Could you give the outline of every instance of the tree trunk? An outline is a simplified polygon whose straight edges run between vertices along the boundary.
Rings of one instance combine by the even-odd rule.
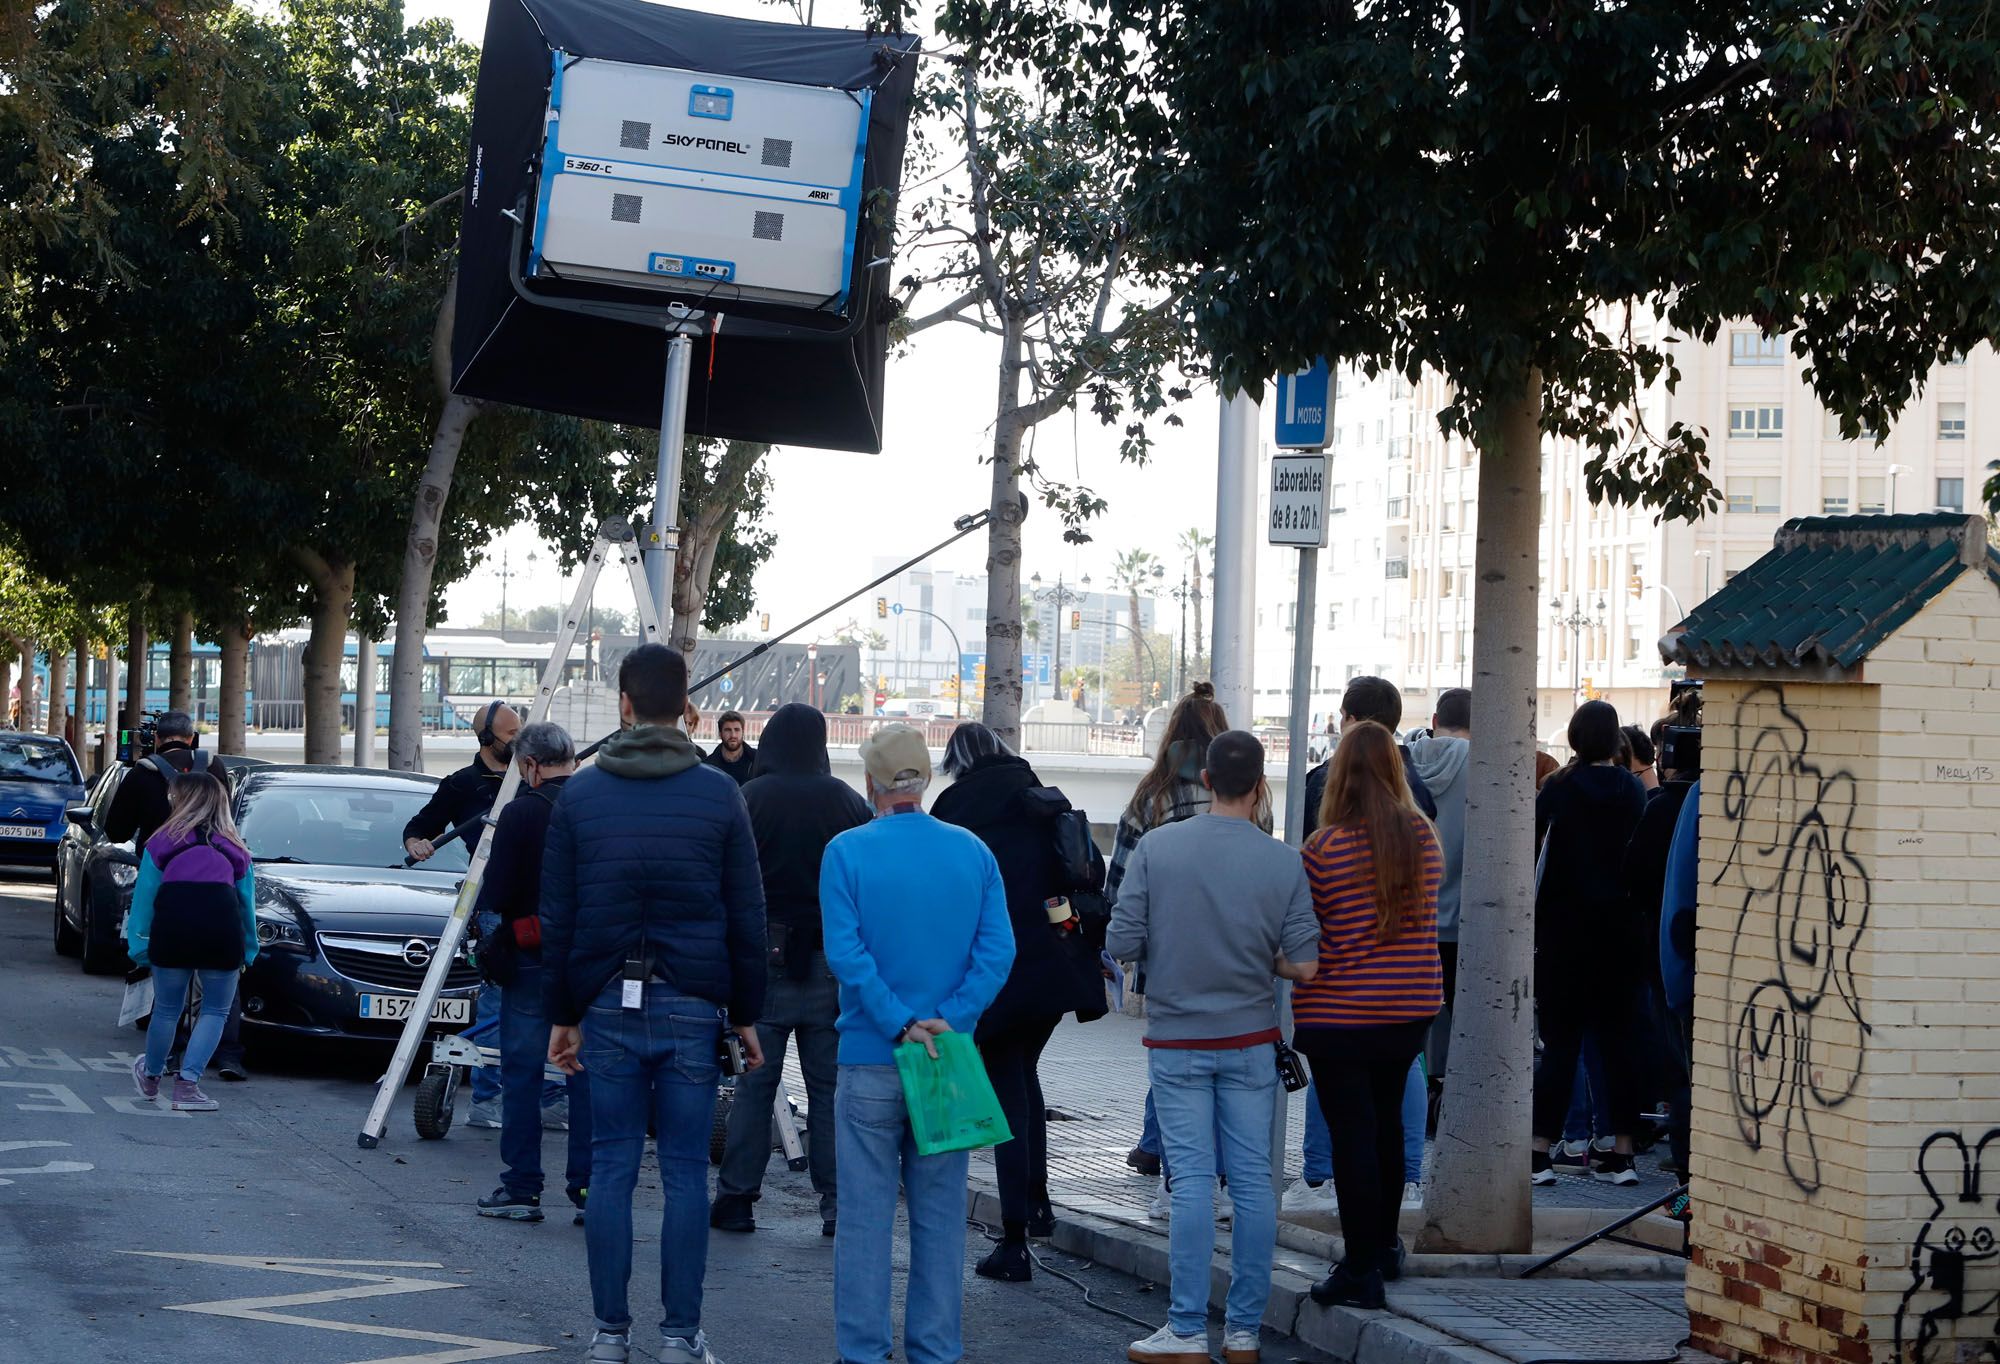
[[[175,615],[169,655],[169,709],[194,715],[194,703],[192,674],[193,616],[192,611],[182,610]]]
[[[294,547],[292,557],[304,567],[312,588],[311,629],[303,661],[304,732],[305,763],[319,765],[339,764],[342,720],[340,670],[354,592],[355,571],[353,563],[329,558],[310,548]]]
[[[45,733],[52,736],[64,736],[66,732],[66,695],[69,673],[69,657],[56,640],[52,641],[48,649],[49,679],[46,694],[47,707]]]
[[[225,620],[220,631],[220,662],[218,688],[218,726],[217,749],[222,754],[241,755],[246,751],[246,711],[250,633],[247,621],[232,616]]]
[[[7,648],[18,647],[0,640],[6,646],[0,649],[0,728],[11,722],[13,713],[13,659],[5,656]],[[32,669],[24,664],[24,676],[32,677]]]
[[[431,354],[433,381],[444,401],[411,512],[396,610],[396,635],[391,661],[388,766],[395,771],[420,770],[423,715],[423,645],[427,627],[442,514],[467,429],[482,408],[478,402],[450,392],[449,363],[457,274],[454,266],[434,325]]]
[[[770,447],[767,443],[729,441],[711,476],[703,471],[699,459],[686,459],[684,467],[697,486],[691,488],[684,476],[679,514],[683,525],[667,619],[663,619],[668,645],[690,657],[696,644],[721,542],[732,531],[749,479]]]
[[[1532,772],[1537,716],[1535,674],[1539,584],[1540,376],[1532,371],[1498,410],[1495,435],[1484,443],[1479,474],[1472,738],[1467,786],[1464,866],[1479,869],[1467,877],[1451,1042],[1452,1059],[1418,1249],[1444,1253],[1524,1253],[1532,1244],[1532,1212],[1528,1174],[1533,1067],[1534,843]]]
[[[103,685],[104,703],[103,726],[100,736],[97,771],[101,773],[108,771],[117,760],[117,748],[119,677],[117,649],[107,639],[103,656],[104,668]]]
[[[377,725],[377,647],[374,639],[357,635],[356,698],[353,765],[359,769],[374,766]]]
[[[988,531],[988,584],[985,693],[982,719],[1004,743],[1018,750],[1023,691],[1021,668],[1022,622],[1020,568],[1023,523],[1027,509],[1020,491],[1020,452],[1024,430],[1018,419],[1023,346],[1019,324],[1009,315],[1004,327],[996,408]]]
[[[74,733],[71,739],[72,747],[81,763],[89,763],[85,744],[85,733],[88,721],[87,691],[89,663],[88,642],[80,632],[73,640],[74,656],[73,676],[71,680]]]
[[[1192,655],[1193,665],[1205,672],[1205,649],[1203,615],[1203,570],[1198,551],[1191,556],[1194,571],[1191,583],[1193,615],[1194,646]],[[1188,688],[1188,679],[1183,679],[1183,691]]]
[[[150,672],[148,654],[149,640],[143,603],[134,603],[129,607],[127,653],[127,680],[123,727],[130,732],[136,749],[138,733],[144,718],[147,684]]]

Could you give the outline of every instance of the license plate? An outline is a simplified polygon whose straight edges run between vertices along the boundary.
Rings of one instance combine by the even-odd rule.
[[[45,839],[46,831],[41,825],[0,824],[0,838],[31,840]]]
[[[364,993],[359,996],[361,1018],[370,1020],[403,1021],[409,1017],[416,1002],[416,996]],[[430,1021],[434,1023],[470,1023],[472,1016],[472,1000],[463,998],[442,998],[434,1002]]]

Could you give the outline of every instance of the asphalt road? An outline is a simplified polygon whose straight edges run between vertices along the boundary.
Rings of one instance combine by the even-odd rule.
[[[517,1357],[580,1360],[591,1329],[582,1229],[572,1226],[558,1189],[548,1222],[533,1225],[477,1218],[471,1204],[498,1182],[497,1134],[458,1128],[438,1143],[415,1138],[406,1091],[379,1150],[362,1152],[354,1141],[385,1052],[254,1055],[249,1084],[206,1083],[223,1107],[214,1114],[175,1114],[137,1099],[128,1074],[140,1035],[116,1026],[120,979],[88,976],[51,949],[52,890],[45,880],[0,870],[0,1360],[8,1364],[180,1360],[364,1364],[440,1364]],[[808,1179],[776,1164],[767,1179],[756,1235],[712,1238],[703,1324],[727,1364],[832,1360],[831,1243],[821,1238]],[[1029,1285],[994,1285],[970,1273],[986,1244],[970,1235],[966,1275],[967,1361],[1116,1361],[1144,1330],[1086,1304],[1082,1288],[1042,1273]],[[642,1172],[634,1279],[635,1359],[652,1359],[658,1182]],[[1088,1285],[1093,1300],[1156,1324],[1164,1318],[1164,1291],[1045,1250],[1044,1256]],[[1264,1356],[1272,1362],[1308,1356],[1273,1339]],[[544,1157],[560,1171],[560,1137],[550,1135]]]

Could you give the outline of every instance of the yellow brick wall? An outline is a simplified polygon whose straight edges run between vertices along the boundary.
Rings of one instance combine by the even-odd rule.
[[[2000,595],[1983,573],[1968,573],[1869,657],[1855,681],[1832,685],[1710,679],[1705,708],[1700,927],[1697,949],[1694,1145],[1695,1258],[1687,1282],[1696,1343],[1721,1357],[1803,1364],[1908,1360],[1929,1364],[2000,1358],[2000,1024]],[[1935,1251],[1962,1249],[1966,1291],[1957,1316],[1934,1281]],[[1967,1177],[1989,1131],[1982,1169]]]

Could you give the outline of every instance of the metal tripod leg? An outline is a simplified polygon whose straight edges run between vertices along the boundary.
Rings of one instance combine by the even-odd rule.
[[[788,1166],[793,1172],[807,1168],[809,1162],[793,1116],[791,1102],[785,1088],[781,1082],[775,1094],[773,1112],[773,1117]]]
[[[1627,1227],[1670,1203],[1688,1192],[1688,1184],[1682,1183],[1661,1197],[1527,1268],[1521,1273],[1520,1278],[1530,1277],[1601,1240],[1634,1248],[1672,1254],[1655,1245],[1618,1235]],[[1678,1256],[1688,1258],[1689,1227],[1682,1223],[1683,1244]]]
[[[430,1023],[430,1015],[462,942],[491,851],[493,826],[489,823],[483,830],[392,1059],[357,1138],[362,1149],[375,1149],[384,1133],[395,1094],[405,1080]],[[539,723],[546,718],[555,689],[561,681],[585,611],[607,558],[615,551],[631,573],[645,642],[659,642],[659,616],[648,591],[636,537],[624,518],[611,518],[601,526],[576,593],[564,617],[526,723]],[[518,765],[509,764],[492,809],[499,811],[516,795],[521,779]]]

